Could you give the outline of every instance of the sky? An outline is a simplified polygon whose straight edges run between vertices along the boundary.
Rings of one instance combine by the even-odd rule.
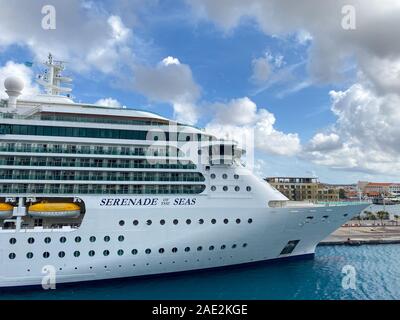
[[[3,82],[8,75],[17,75],[25,81],[24,96],[38,93],[40,89],[33,79],[43,69],[40,64],[50,52],[58,59],[68,61],[66,73],[74,79],[73,93],[74,101],[148,110],[185,123],[195,125],[222,138],[232,138],[239,141],[254,137],[253,143],[248,145],[254,155],[254,170],[261,176],[316,176],[324,183],[354,183],[359,180],[378,181],[400,181],[400,43],[397,38],[400,27],[400,2],[396,0],[301,0],[218,0],[107,0],[99,1],[77,0],[16,0],[12,1],[0,0],[0,97],[5,98]],[[25,65],[26,61],[33,62],[32,68]]]

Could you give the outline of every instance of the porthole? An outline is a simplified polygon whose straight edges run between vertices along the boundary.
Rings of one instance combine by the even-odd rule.
[[[159,251],[160,254],[163,254],[165,250],[163,249],[165,248],[160,248]]]
[[[33,253],[32,252],[28,252],[26,256],[27,256],[28,260],[29,259],[33,258]]]
[[[78,236],[76,237],[75,238],[75,242],[77,243],[81,242],[81,238],[82,237]]]
[[[149,248],[145,250],[146,255],[147,254],[150,254],[151,252],[151,248],[150,250]]]
[[[158,141],[159,137],[158,139],[158,136],[154,136],[153,140],[154,138],[154,141]]]
[[[250,192],[251,191],[251,187],[249,186],[247,186],[246,189],[246,191]]]
[[[201,149],[198,149],[198,155],[201,155],[202,153]]]
[[[96,237],[94,236],[92,236],[89,238],[90,242],[95,242],[96,241]]]
[[[80,256],[80,252],[78,251],[74,251],[74,255],[73,253],[74,257],[79,257]]]
[[[138,251],[137,249],[134,249],[131,251],[132,255],[137,255]]]
[[[186,224],[190,225],[191,224],[191,220],[189,219],[187,219],[186,222]]]
[[[248,222],[250,225],[253,221],[253,219],[249,218],[248,221]]]
[[[243,248],[247,247],[247,243],[245,243],[241,246],[243,246]]]
[[[223,174],[222,177],[223,179],[227,179],[228,175],[227,177],[227,174]]]
[[[119,223],[120,226],[124,226],[125,223],[124,220],[120,220]]]
[[[133,223],[133,225],[137,226],[139,222],[137,221],[139,220],[134,220]]]
[[[204,219],[200,219],[198,220],[199,224],[203,224],[204,223]]]
[[[174,219],[173,222],[174,225],[177,225],[178,224],[178,220],[176,219]]]
[[[239,192],[240,191],[240,187],[239,186],[235,186],[234,190],[237,192]]]
[[[10,253],[9,255],[9,259],[15,259],[16,255],[15,253]]]
[[[104,256],[108,256],[109,254],[109,250],[104,250],[103,253]]]
[[[104,239],[105,242],[109,242],[110,240],[110,236],[105,236]]]
[[[50,254],[49,252],[44,252],[43,255],[44,258],[49,258]]]
[[[223,191],[226,191],[224,192],[228,191],[228,186],[223,186]]]
[[[124,237],[125,236],[121,235],[118,237],[118,241],[122,242],[123,240],[124,242]]]
[[[186,251],[184,252],[189,252],[190,251],[190,247],[186,247],[184,250]]]
[[[59,257],[62,258],[65,256],[65,252],[64,251],[60,251],[58,254]]]
[[[216,223],[216,219],[212,219],[211,222],[213,224],[215,224]]]
[[[238,219],[236,219],[236,223],[239,224],[241,223],[241,221],[238,217]]]
[[[29,237],[27,241],[29,244],[33,244],[35,240],[33,240],[35,239],[31,237],[30,238]]]
[[[224,250],[226,247],[226,245],[221,245],[221,250]]]
[[[224,219],[224,224],[228,224],[229,220],[228,219]]]
[[[210,251],[213,251],[214,250],[214,246],[212,244],[209,248]]]
[[[16,243],[16,239],[14,238],[10,238],[9,243],[11,244],[15,244]]]
[[[232,246],[233,249],[237,247],[236,243],[235,245],[234,243]]]
[[[152,220],[147,220],[146,223],[149,227],[152,223]]]
[[[118,255],[121,256],[124,254],[124,251],[121,249],[120,248],[117,252]]]
[[[216,177],[216,176],[213,172],[210,176],[211,179],[215,179]]]
[[[234,179],[237,179],[235,180],[239,179],[239,175],[238,174],[234,174]]]
[[[172,247],[172,252],[175,253],[179,250],[175,247],[173,249]]]
[[[88,253],[90,257],[93,257],[95,255],[95,251],[94,250],[90,250],[89,253]]]
[[[211,191],[216,191],[216,186],[211,186]]]
[[[189,135],[185,137],[187,138],[185,139],[187,142],[191,140],[190,136]]]
[[[66,241],[66,237],[60,237],[60,241],[61,243],[65,243]]]
[[[161,220],[160,221],[160,225],[165,225],[165,220],[163,219]]]
[[[197,249],[197,251],[201,251],[202,250],[202,246],[198,246]]]
[[[46,237],[44,240],[45,243],[47,244],[51,242],[51,238],[50,237]]]

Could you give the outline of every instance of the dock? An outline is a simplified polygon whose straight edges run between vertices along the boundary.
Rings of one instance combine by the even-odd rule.
[[[320,245],[352,245],[375,244],[393,244],[400,243],[400,225],[396,226],[366,225],[368,226],[344,226],[340,228],[333,233],[325,239],[318,244]]]

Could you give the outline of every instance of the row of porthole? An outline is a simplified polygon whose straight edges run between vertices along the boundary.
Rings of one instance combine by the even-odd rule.
[[[210,176],[211,179],[215,179],[216,178],[216,174],[212,173]],[[228,175],[224,173],[223,175],[222,173],[222,178],[225,179],[229,178],[228,177]],[[238,174],[234,174],[234,179],[237,179],[235,180],[239,179],[239,175]]]
[[[228,186],[223,186],[222,190],[226,192],[230,189],[229,188]],[[237,193],[238,192],[240,191],[240,187],[239,186],[235,186],[234,189]],[[216,191],[217,187],[216,189],[216,186],[211,186],[211,191]],[[251,191],[251,187],[249,186],[247,186],[246,189],[246,191],[250,192]]]
[[[29,244],[33,244],[35,241],[36,240],[32,237],[31,237],[27,239],[27,241]],[[51,238],[50,237],[46,237],[45,239],[44,237],[44,242],[48,244],[51,242]],[[14,244],[18,241],[14,238],[10,238],[9,242],[10,244]],[[79,236],[75,237],[75,242],[79,243],[83,239]],[[60,237],[59,241],[62,243],[64,243],[67,241],[66,237]],[[118,236],[118,241],[122,242],[125,239],[123,235],[119,235],[121,236]],[[90,242],[94,242],[96,241],[96,237],[95,236],[91,236],[89,239]],[[111,240],[110,236],[105,236],[104,239],[105,242],[109,242]]]
[[[35,240],[32,236],[26,240],[30,244],[34,244]],[[78,235],[75,239],[75,243],[80,243],[83,239]],[[16,244],[17,241],[16,238],[10,238],[9,243],[12,244]],[[52,241],[50,237],[45,237],[44,240],[45,243],[48,244]],[[68,240],[64,236],[59,239],[60,243],[64,243]],[[89,239],[90,242],[96,242],[96,236],[91,236]],[[125,236],[121,235],[117,237],[120,242],[124,241],[124,237]],[[110,241],[110,236],[105,236],[104,239],[105,243]],[[150,226],[152,224],[152,220],[146,220],[146,225]],[[118,225],[122,226],[125,224],[125,220],[120,220]],[[161,225],[165,225],[166,221],[162,218],[159,223]],[[192,219],[186,219],[186,224],[189,225],[192,223]],[[140,222],[137,220],[133,220],[133,225],[137,226]],[[204,224],[205,220],[200,218],[198,221],[199,224]],[[225,218],[223,221],[224,224],[228,224],[230,219]],[[174,219],[172,224],[176,225],[179,223],[178,219]],[[238,224],[241,224],[241,219],[238,218],[234,221]],[[250,224],[254,221],[251,217],[246,221]],[[211,219],[211,224],[216,224],[217,220],[215,219]]]
[[[29,251],[26,255],[27,259],[32,259],[33,257],[33,253]],[[63,258],[65,257],[65,252],[61,250],[58,254],[58,257]],[[9,254],[9,259],[13,260],[14,259],[16,258],[16,254],[12,252],[12,253]],[[50,253],[48,252],[44,252],[43,254],[43,258],[47,258],[46,259],[50,257]],[[95,255],[95,251],[91,249],[88,253],[89,256],[92,257]],[[116,252],[120,256],[124,255],[124,250],[120,249]],[[75,257],[79,257],[80,255],[80,251],[74,251],[73,256]],[[131,251],[132,255],[137,255],[138,253],[138,249],[134,249]],[[111,252],[108,250],[104,250],[103,253],[104,256],[108,256]],[[147,254],[151,254],[151,250],[152,249],[148,248],[143,251]],[[161,254],[165,253],[165,248],[161,248],[157,251]],[[212,245],[208,247],[209,251],[213,251],[216,247]],[[171,249],[172,254],[173,253],[177,253],[178,249],[175,247]],[[184,251],[186,252],[190,252],[191,251],[191,247],[185,247]],[[196,251],[201,251],[203,250],[203,246],[198,246]],[[226,245],[221,245],[220,249],[224,250],[226,249]],[[237,244],[234,244],[230,247],[233,249],[237,248]],[[247,243],[243,243],[241,247],[245,248],[247,247]]]
[[[146,221],[146,225],[150,226],[153,222],[153,221],[149,219],[147,220]],[[175,219],[172,221],[174,225],[178,225],[179,224],[179,220],[177,219]],[[160,225],[165,225],[166,221],[163,219],[162,219],[159,221]],[[125,225],[125,221],[124,220],[120,220],[119,223],[120,226],[124,226]],[[193,222],[192,221],[191,219],[186,219],[186,224],[189,225]],[[139,222],[138,220],[134,220],[132,224],[136,226],[140,223]],[[203,219],[199,219],[198,222],[200,224],[204,224],[205,222],[205,220]],[[229,223],[229,219],[225,218],[223,221],[224,224],[228,224]],[[216,219],[212,219],[210,220],[212,224],[216,224],[217,222],[217,220]],[[238,224],[242,223],[241,222],[241,219],[238,218],[234,221]],[[254,221],[252,220],[254,219],[250,218],[246,221],[250,224]]]

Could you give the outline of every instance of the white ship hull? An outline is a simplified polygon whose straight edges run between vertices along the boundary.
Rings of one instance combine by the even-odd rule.
[[[25,230],[3,230],[0,236],[0,265],[1,269],[0,286],[40,285],[45,274],[43,267],[49,266],[54,269],[56,283],[84,281],[159,274],[226,266],[272,259],[314,254],[317,244],[353,216],[359,213],[366,205],[358,205],[326,207],[247,208],[240,205],[240,200],[231,199],[232,208],[218,206],[218,200],[211,200],[201,196],[191,197],[156,197],[159,204],[164,199],[169,199],[169,204],[165,208],[109,206],[100,205],[110,197],[89,197],[82,197],[86,204],[87,210],[85,218],[79,229]],[[283,249],[289,241],[300,240],[291,253],[282,254]],[[191,203],[195,197],[195,205],[174,206],[175,199],[184,199],[181,203]],[[28,244],[28,237],[35,237],[34,244]],[[15,253],[15,259],[9,260],[9,252]],[[33,258],[27,259],[27,252],[33,252]],[[65,257],[61,258],[57,255],[61,251],[65,252]],[[49,258],[43,258],[43,252],[49,252]],[[65,244],[58,241],[62,237],[66,237]],[[81,242],[75,243],[76,236],[81,237]],[[10,244],[10,238],[16,238],[15,244]],[[51,238],[50,244],[43,241],[47,237]],[[74,256],[75,250],[80,252],[79,258]],[[106,236],[111,237],[109,242],[103,241]],[[89,237],[96,237],[95,242],[90,242]],[[108,250],[110,255],[104,256],[103,251]],[[116,196],[112,199],[122,199],[126,197]],[[123,250],[123,254],[118,255],[118,250]],[[117,240],[120,236],[124,237],[123,241]],[[147,220],[151,220],[151,225],[147,225]],[[160,220],[165,220],[165,224],[160,224]],[[132,254],[132,250],[137,250],[137,254]],[[138,221],[137,225],[132,224],[134,220]],[[96,254],[89,256],[91,250]],[[124,225],[120,226],[120,221],[124,221]],[[150,249],[151,253],[146,253],[146,249]],[[201,225],[199,219],[205,220]],[[174,224],[176,218],[178,223]],[[214,225],[212,219],[216,220]]]

